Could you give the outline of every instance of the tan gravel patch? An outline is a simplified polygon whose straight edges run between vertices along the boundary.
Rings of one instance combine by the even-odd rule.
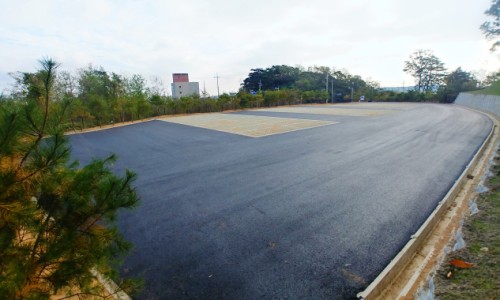
[[[203,114],[176,117],[160,118],[157,120],[173,123],[197,127],[235,134],[251,137],[260,137],[300,130],[335,124],[338,122],[300,119],[284,118],[257,116],[217,113]]]
[[[324,106],[320,107],[308,106],[296,106],[294,107],[280,107],[265,109],[262,111],[271,112],[292,113],[311,114],[328,115],[351,116],[358,116],[362,117],[375,116],[380,116],[394,113],[397,112],[393,110],[371,109],[359,109],[341,108],[334,106]]]
[[[377,102],[355,102],[351,103],[347,103],[335,104],[334,106],[349,108],[351,107],[354,108],[376,109],[380,109],[385,110],[383,109],[392,110],[399,110],[403,111],[412,109],[418,106],[418,104],[412,103],[403,103],[385,102],[381,103]]]

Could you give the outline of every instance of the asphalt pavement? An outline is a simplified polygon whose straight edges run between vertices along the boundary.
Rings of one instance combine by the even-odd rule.
[[[122,275],[145,278],[145,288],[137,299],[351,299],[375,278],[405,244],[451,187],[491,129],[492,122],[481,114],[451,105],[420,104],[408,109],[377,117],[362,117],[268,112],[264,110],[240,112],[236,114],[309,119],[340,122],[336,124],[258,138],[254,138],[160,121],[153,121],[71,136],[74,157],[85,163],[95,156],[104,157],[113,152],[119,156],[114,170],[121,175],[127,167],[140,175],[135,184],[142,199],[138,209],[120,214],[119,229],[135,246],[122,267]]]

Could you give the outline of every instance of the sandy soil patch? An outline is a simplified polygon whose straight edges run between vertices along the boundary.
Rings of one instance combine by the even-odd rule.
[[[213,113],[211,114],[204,114],[185,116],[162,118],[157,119],[162,121],[208,129],[256,138],[271,135],[278,134],[322,126],[336,124],[336,122],[313,120],[282,118],[231,114]]]
[[[264,109],[262,110],[268,112],[293,113],[310,114],[327,115],[350,116],[368,117],[379,116],[395,113],[394,110],[368,109],[359,109],[341,108],[337,106],[332,105],[330,106],[306,106],[284,107],[280,107]]]
[[[391,110],[397,110],[404,111],[412,109],[418,106],[418,104],[410,103],[393,103],[385,102],[381,103],[377,102],[354,102],[350,103],[342,103],[331,105],[331,107],[335,107],[356,108],[374,109]]]

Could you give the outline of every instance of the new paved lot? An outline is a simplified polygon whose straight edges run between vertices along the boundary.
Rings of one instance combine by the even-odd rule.
[[[232,115],[278,117],[339,122],[334,124],[257,138],[161,121],[154,121],[97,132],[71,136],[74,156],[85,163],[93,156],[103,157],[112,152],[120,157],[115,167],[120,174],[126,166],[140,174],[136,184],[142,199],[139,209],[120,215],[119,226],[126,237],[136,245],[125,261],[122,271],[125,276],[143,276],[146,283],[140,299],[273,299],[277,298],[348,299],[367,286],[404,245],[446,193],[489,132],[492,123],[484,116],[453,105],[380,105],[368,103],[361,106],[344,105],[342,109],[391,110],[391,113],[360,117],[347,114],[314,113],[311,109],[261,110],[241,112]],[[335,108],[326,106],[319,110]]]

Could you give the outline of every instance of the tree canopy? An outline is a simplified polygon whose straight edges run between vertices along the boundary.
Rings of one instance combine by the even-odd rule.
[[[247,92],[268,91],[288,89],[295,90],[310,101],[324,101],[326,100],[339,102],[350,100],[353,91],[357,95],[370,95],[375,94],[378,87],[378,83],[363,80],[360,76],[350,74],[344,70],[334,70],[328,67],[320,66],[309,67],[307,70],[300,66],[293,67],[284,65],[275,65],[270,67],[253,69],[242,83],[242,89]],[[312,93],[317,96],[311,97]]]
[[[492,20],[486,21],[480,26],[481,31],[482,30],[486,37],[492,40],[497,39],[500,34],[500,0],[493,0],[491,5],[489,9],[484,12],[487,16],[492,18]],[[496,40],[492,46],[491,50],[494,51],[496,47],[500,45],[500,41]]]
[[[444,84],[438,91],[438,96],[441,102],[450,103],[454,101],[460,92],[464,92],[468,91],[477,90],[479,83],[476,77],[471,73],[463,70],[459,67],[444,78]]]
[[[246,89],[255,91],[262,90],[267,90],[289,88],[295,88],[295,83],[299,76],[300,70],[297,68],[284,65],[276,65],[265,69],[258,68],[256,69],[252,69],[250,73],[247,78],[243,81],[243,85]]]
[[[443,62],[438,58],[429,50],[418,50],[411,54],[409,60],[405,61],[404,71],[408,73],[415,78],[416,88],[418,92],[428,92],[436,90],[442,84],[446,74],[446,69]]]
[[[116,158],[112,156],[102,160],[97,159],[82,167],[70,158],[70,147],[64,132],[66,115],[71,102],[57,98],[58,91],[56,82],[58,65],[53,59],[42,59],[40,70],[32,74],[23,74],[22,78],[26,93],[20,98],[0,101],[0,294],[2,299],[48,299],[51,294],[58,292],[81,295],[110,296],[97,282],[93,273],[95,269],[116,280],[115,263],[131,246],[119,233],[114,222],[120,209],[129,209],[138,205],[138,197],[132,185],[136,175],[129,170],[122,176],[114,174],[110,166]]]

